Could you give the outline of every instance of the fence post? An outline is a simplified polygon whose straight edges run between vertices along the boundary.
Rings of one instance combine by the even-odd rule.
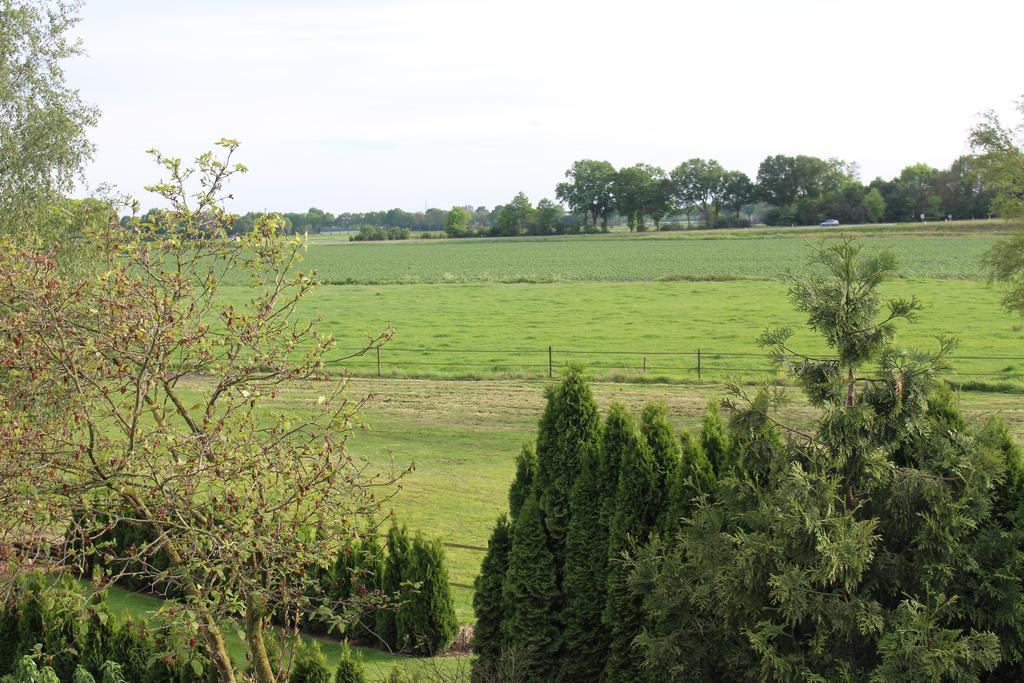
[[[549,345],[548,349],[549,361],[549,378],[553,378],[553,355],[552,346]]]
[[[697,366],[698,382],[702,381],[701,355],[701,351],[699,348],[697,351]]]
[[[645,355],[643,358],[643,368],[642,373],[645,374],[646,372],[647,360]]]
[[[377,377],[381,377],[381,354],[380,347],[379,344],[376,348],[377,373]]]

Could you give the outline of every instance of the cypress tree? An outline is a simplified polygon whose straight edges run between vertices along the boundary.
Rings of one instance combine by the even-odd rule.
[[[593,681],[598,679],[604,667],[608,644],[608,632],[601,620],[607,594],[607,568],[609,549],[608,529],[602,520],[601,481],[597,454],[592,454],[584,463],[574,488],[571,503],[572,514],[567,535],[564,587],[566,609],[563,614],[565,647],[563,674],[568,681]]]
[[[667,498],[657,526],[663,537],[671,537],[683,518],[688,516],[694,505],[698,495],[711,493],[715,482],[713,468],[706,455],[700,441],[690,432],[685,430],[680,434],[681,448],[681,457],[674,467],[667,484]]]
[[[351,575],[351,595],[357,599],[362,599],[381,590],[384,572],[385,558],[383,550],[375,535],[371,533],[362,537],[358,544],[355,556],[355,566]],[[351,626],[352,638],[359,640],[370,640],[373,636],[375,614],[371,605],[361,609],[356,623]]]
[[[524,441],[522,448],[516,460],[516,474],[508,494],[510,515],[514,520],[526,498],[530,495],[531,488],[537,476],[537,459],[536,450],[532,442]]]
[[[580,463],[599,446],[600,418],[592,394],[580,368],[574,367],[568,370],[560,384],[548,389],[546,406],[540,422],[536,448],[537,456],[537,494],[555,561],[557,583],[560,587],[564,560],[564,548],[570,514],[570,496],[580,469]]]
[[[335,670],[334,683],[367,683],[367,678],[365,669],[360,658],[355,655],[349,646],[348,641],[342,643],[340,662]]]
[[[606,527],[610,525],[616,502],[616,492],[623,453],[627,450],[629,443],[635,442],[636,426],[632,416],[623,404],[613,403],[610,408],[604,426],[599,453],[599,476],[600,498],[602,509],[602,521]]]
[[[403,563],[403,580],[416,585],[417,589],[409,589],[397,616],[398,640],[402,647],[417,654],[431,656],[445,649],[453,640],[457,632],[457,626],[446,563],[443,548],[437,540],[427,540],[418,531],[413,539],[408,561]]]
[[[502,634],[502,623],[505,616],[502,589],[509,562],[509,556],[512,546],[511,527],[508,515],[502,514],[498,518],[488,543],[488,550],[482,562],[480,573],[474,581],[474,589],[473,604],[476,621],[473,634],[473,651],[476,657],[475,665],[485,670],[489,670],[497,666],[501,657],[504,641]]]
[[[710,401],[703,419],[701,437],[701,445],[716,477],[722,477],[729,464],[730,442],[716,402]]]
[[[560,599],[556,577],[555,559],[550,549],[540,504],[535,495],[531,495],[525,502],[512,527],[512,548],[509,558],[509,566],[503,587],[503,598],[508,611],[503,624],[504,636],[511,651],[526,657],[534,680],[552,680],[559,670],[562,639],[558,610]]]
[[[633,647],[633,641],[641,629],[643,620],[640,599],[629,590],[627,583],[629,570],[622,556],[632,553],[635,545],[643,544],[653,529],[658,513],[654,499],[656,479],[653,457],[645,439],[627,412],[623,419],[619,456],[619,474],[609,527],[607,590],[603,621],[609,630],[609,645],[603,680],[612,682],[636,680],[642,669],[643,654]]]
[[[667,409],[664,403],[649,403],[643,407],[641,415],[641,431],[652,454],[655,477],[655,499],[654,504],[660,515],[668,500],[668,483],[679,462],[681,454],[680,442],[676,438],[668,418]]]
[[[403,594],[403,578],[404,566],[407,561],[410,547],[408,533],[404,525],[394,524],[389,530],[386,541],[387,551],[382,586],[382,592],[389,602],[402,600]],[[395,649],[399,647],[397,623],[397,611],[400,607],[389,606],[378,611],[376,621],[376,632],[388,647]]]

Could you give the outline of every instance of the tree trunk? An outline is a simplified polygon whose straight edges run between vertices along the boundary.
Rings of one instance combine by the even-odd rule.
[[[256,605],[254,598],[250,597],[246,599],[246,637],[252,663],[252,671],[257,683],[276,683],[276,678],[272,670],[267,653],[263,636],[264,620],[262,609]]]

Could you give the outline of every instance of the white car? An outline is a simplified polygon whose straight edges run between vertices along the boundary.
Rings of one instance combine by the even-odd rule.
[[[832,227],[840,225],[839,221],[835,219],[828,219],[819,224],[824,227]]]

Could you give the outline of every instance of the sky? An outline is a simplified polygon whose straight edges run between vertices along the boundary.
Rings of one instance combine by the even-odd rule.
[[[232,210],[302,211],[313,206],[332,212],[501,204],[522,190],[534,201],[550,196],[576,158],[606,159],[617,167],[643,162],[669,169],[692,157],[714,158],[753,177],[762,158],[775,154],[807,154],[858,162],[864,179],[893,176],[912,162],[944,167],[967,150],[966,134],[983,109],[1008,112],[1024,90],[1020,36],[1024,3],[1016,0],[856,0],[629,0],[386,0],[194,1],[86,0],[77,29],[87,53],[66,64],[67,80],[103,113],[91,137],[98,149],[86,175],[88,186],[110,183],[149,206],[157,204],[142,188],[161,177],[146,149],[191,159],[224,136],[241,140],[238,157],[251,171],[232,184]]]

